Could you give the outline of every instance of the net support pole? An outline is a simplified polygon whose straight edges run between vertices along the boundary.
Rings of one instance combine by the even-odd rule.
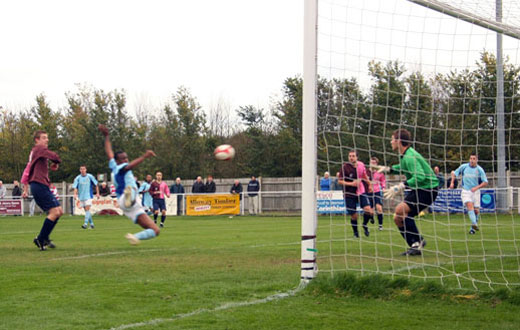
[[[497,122],[497,171],[498,177],[497,188],[498,188],[496,196],[497,200],[497,210],[500,212],[508,212],[507,186],[506,177],[505,150],[504,98],[504,82],[503,59],[502,33],[497,33],[497,54],[496,58],[497,74],[497,98],[496,102]],[[500,24],[502,21],[502,0],[496,0],[496,19]]]
[[[304,7],[304,39],[303,62],[303,92],[302,125],[302,224],[301,233],[302,237],[301,248],[301,282],[306,283],[314,278],[317,273],[316,257],[317,253],[316,246],[317,213],[316,190],[315,180],[317,173],[317,136],[316,113],[317,101],[316,103],[317,59],[317,0],[305,0]]]

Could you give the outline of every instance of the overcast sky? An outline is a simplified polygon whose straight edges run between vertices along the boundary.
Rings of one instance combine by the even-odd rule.
[[[87,1],[67,0],[18,0],[0,2],[0,105],[12,109],[22,109],[35,104],[34,97],[43,92],[55,109],[66,105],[65,92],[76,91],[76,83],[87,84],[106,90],[126,89],[130,107],[144,103],[160,106],[166,102],[179,86],[187,86],[205,109],[222,101],[233,109],[241,105],[268,106],[271,98],[279,95],[284,79],[302,73],[303,23],[303,0],[272,0],[254,1],[232,0],[149,0],[145,1],[119,0],[91,0]]]

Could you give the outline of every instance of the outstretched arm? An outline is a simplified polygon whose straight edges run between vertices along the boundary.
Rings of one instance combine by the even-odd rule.
[[[125,168],[125,170],[130,170],[137,166],[141,163],[146,159],[151,157],[155,157],[157,155],[151,150],[147,150],[142,156],[131,161]]]
[[[109,137],[109,133],[108,129],[105,125],[99,124],[98,127],[99,131],[104,135],[105,139],[104,145],[106,154],[107,154],[109,160],[114,158],[114,154],[113,152],[111,143]]]

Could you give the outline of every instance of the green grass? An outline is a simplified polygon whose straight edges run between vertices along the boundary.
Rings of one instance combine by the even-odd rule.
[[[400,329],[415,326],[428,329],[454,328],[465,329],[488,328],[514,329],[518,327],[520,307],[518,296],[503,291],[470,299],[460,299],[452,292],[443,288],[458,288],[457,283],[451,283],[449,273],[442,288],[438,283],[419,286],[413,276],[409,282],[401,282],[390,276],[363,278],[358,287],[372,287],[374,291],[349,291],[325,282],[330,275],[324,270],[314,285],[287,298],[251,305],[243,304],[295,289],[299,285],[300,233],[300,219],[296,217],[238,217],[168,218],[167,225],[159,237],[131,247],[123,237],[126,232],[135,232],[140,229],[124,217],[95,217],[96,230],[81,230],[81,217],[64,216],[51,236],[58,249],[41,252],[31,242],[41,227],[42,217],[0,217],[0,329],[108,329],[143,322],[139,329],[329,329],[352,328],[366,329],[381,328]],[[342,244],[319,242],[319,255],[343,251],[346,243],[352,273],[372,274],[377,267],[385,273],[407,264],[395,254],[403,249],[401,236],[387,224],[385,230],[356,242],[344,235]],[[344,231],[344,219],[323,217],[320,221],[320,239],[329,238],[330,227]],[[434,264],[440,257],[431,238],[431,252],[412,262]],[[492,232],[491,227],[482,229],[483,235],[490,235],[489,244],[492,252],[494,235],[503,237],[501,232]],[[320,269],[327,270],[336,258],[320,258]],[[462,226],[460,237],[453,237],[455,224],[446,232],[438,230],[439,238],[453,230],[452,238],[466,238]],[[506,243],[510,234],[500,246],[506,252],[513,252],[514,242]],[[434,225],[426,220],[423,224],[423,232],[432,235]],[[394,268],[388,268],[386,257],[394,255]],[[357,249],[362,249],[366,257],[355,256]],[[415,275],[419,267],[402,273]],[[444,243],[438,243],[438,248],[445,248]],[[442,219],[438,219],[437,230],[441,225]],[[426,267],[421,273],[435,267]]]

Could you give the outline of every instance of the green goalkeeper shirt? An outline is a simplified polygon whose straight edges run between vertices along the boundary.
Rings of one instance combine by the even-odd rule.
[[[400,164],[394,165],[392,167],[392,172],[396,172],[405,175],[407,184],[412,189],[432,189],[438,187],[439,182],[433,170],[423,157],[416,151],[412,147],[408,147],[405,151],[403,155],[400,156]]]

